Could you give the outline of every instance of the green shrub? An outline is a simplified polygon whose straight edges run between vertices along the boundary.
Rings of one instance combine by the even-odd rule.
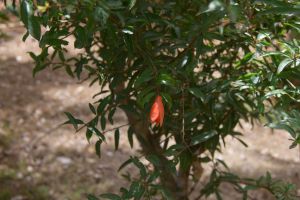
[[[135,165],[140,171],[140,177],[130,178],[131,184],[126,188],[121,188],[120,194],[105,194],[100,197],[106,199],[145,199],[156,198],[185,200],[189,198],[189,189],[201,178],[201,163],[210,163],[214,166],[209,181],[199,193],[199,198],[215,194],[218,199],[223,199],[219,189],[220,184],[224,182],[233,184],[235,189],[247,199],[249,190],[260,188],[268,189],[277,199],[296,199],[294,186],[274,181],[269,174],[257,180],[241,178],[224,170],[225,163],[214,156],[217,151],[222,151],[221,146],[227,136],[233,137],[244,143],[241,139],[242,134],[234,130],[241,119],[252,122],[263,118],[271,128],[286,129],[294,139],[290,147],[296,147],[300,141],[299,132],[299,80],[299,25],[300,3],[295,0],[251,0],[247,1],[229,0],[154,0],[62,0],[40,1],[22,0],[20,7],[20,17],[28,31],[23,39],[30,35],[39,41],[41,53],[37,55],[30,53],[36,64],[33,75],[46,68],[63,69],[73,78],[90,81],[90,84],[99,84],[99,93],[94,96],[95,102],[88,105],[95,118],[85,122],[66,112],[69,121],[77,131],[85,128],[88,141],[92,137],[99,138],[95,145],[97,155],[101,155],[101,144],[105,141],[106,123],[114,123],[114,115],[117,109],[123,110],[128,118],[128,141],[132,147],[134,135],[143,149],[140,157],[132,157],[123,164],[121,168],[129,164]],[[150,124],[149,113],[156,96],[161,96],[164,104],[165,119],[161,127]],[[67,57],[68,37],[75,37],[74,47],[83,51],[72,57]],[[115,128],[115,144],[118,149],[120,130],[124,125]],[[142,157],[146,157],[147,163],[139,161]],[[90,194],[88,199],[99,199]],[[46,27],[46,32],[41,32],[41,27]]]

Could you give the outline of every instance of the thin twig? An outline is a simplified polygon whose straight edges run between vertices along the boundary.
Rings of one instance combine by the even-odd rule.
[[[117,129],[125,127],[130,125],[132,124],[129,123],[125,124],[115,127],[111,129],[109,129],[103,132],[102,134],[106,134],[105,133],[113,131]]]

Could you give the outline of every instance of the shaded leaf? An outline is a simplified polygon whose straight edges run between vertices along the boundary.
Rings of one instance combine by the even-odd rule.
[[[164,74],[160,74],[158,78],[158,83],[163,84],[161,85],[173,86],[173,88],[176,84],[176,80],[174,79],[168,74],[162,73]]]
[[[134,85],[135,87],[139,87],[142,84],[152,79],[153,77],[153,73],[151,68],[149,67],[147,68],[142,72],[140,76],[139,75],[135,81]]]
[[[202,103],[204,100],[205,96],[201,90],[200,88],[194,87],[192,88],[188,88],[188,90],[191,94],[200,99],[201,99]]]
[[[35,39],[40,40],[41,34],[41,29],[40,24],[37,18],[37,17],[34,16],[33,3],[29,0],[22,0],[20,8],[20,13],[21,19],[24,24],[28,30],[29,34],[35,38]]]
[[[277,69],[277,72],[278,74],[282,72],[286,67],[290,65],[293,61],[292,59],[286,58],[288,59],[284,59],[279,65]]]
[[[96,110],[92,104],[90,103],[89,102],[89,107],[93,114],[96,114]]]
[[[289,125],[281,123],[276,124],[274,123],[270,123],[266,125],[269,127],[275,129],[281,129],[285,130],[290,133],[293,138],[294,138],[298,135],[296,133]]]
[[[133,136],[134,132],[132,127],[129,127],[127,134],[128,136],[128,140],[131,147],[132,149],[133,147]]]
[[[218,135],[217,131],[213,130],[211,131],[203,132],[195,135],[193,136],[192,136],[191,140],[191,144],[194,145],[196,145],[204,142]]]
[[[98,140],[95,145],[96,154],[97,154],[100,159],[101,157],[101,148],[102,140]]]
[[[84,122],[82,120],[74,118],[72,114],[68,112],[65,112],[65,114],[68,118],[68,121],[64,122],[64,124],[72,124],[76,130],[78,129],[78,125],[80,124],[84,124]]]
[[[86,133],[86,138],[88,141],[89,143],[90,141],[91,136],[92,138],[93,132],[90,128],[89,128],[87,128]]]
[[[132,163],[133,163],[132,159],[131,158],[127,160],[119,167],[118,172],[122,170],[123,168]]]
[[[115,150],[118,150],[119,145],[120,135],[119,129],[116,129],[114,134],[115,146]]]

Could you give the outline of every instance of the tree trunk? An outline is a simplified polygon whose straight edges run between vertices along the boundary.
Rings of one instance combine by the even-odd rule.
[[[161,173],[160,177],[161,183],[165,189],[169,192],[173,200],[188,200],[188,184],[189,170],[186,172],[179,171],[177,175],[173,174],[168,168],[168,160],[163,154],[163,150],[161,146],[160,147],[160,142],[159,138],[153,136],[149,129],[149,122],[145,120],[141,120],[139,116],[127,110],[123,110],[127,117],[130,125],[133,129],[140,144],[141,144],[142,150],[145,155],[155,155],[158,157],[161,164],[159,166],[155,166]],[[125,85],[124,83],[118,86],[118,87],[114,89],[114,92],[117,93],[121,92],[124,89]],[[128,104],[128,99],[122,102],[122,104]]]
[[[159,158],[161,165],[156,167],[161,173],[160,179],[162,184],[171,194],[172,199],[177,200],[188,200],[188,178],[189,172],[181,172],[179,171],[178,175],[173,175],[167,167],[168,160],[163,154],[163,150],[160,145],[158,138],[153,137],[153,136],[148,128],[150,123],[143,121],[139,120],[133,113],[126,111],[125,112],[128,118],[129,123],[133,128],[135,133],[138,140],[141,145],[144,155],[155,155]]]

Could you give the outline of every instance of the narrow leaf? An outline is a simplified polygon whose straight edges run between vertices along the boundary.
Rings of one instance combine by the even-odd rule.
[[[98,140],[95,145],[96,154],[97,154],[100,159],[101,157],[101,148],[102,140]]]
[[[115,142],[115,150],[118,150],[119,144],[120,134],[119,129],[116,129],[115,132],[114,136]]]
[[[281,73],[283,70],[293,62],[293,60],[289,58],[285,59],[279,64],[279,65],[277,69],[277,74]]]

